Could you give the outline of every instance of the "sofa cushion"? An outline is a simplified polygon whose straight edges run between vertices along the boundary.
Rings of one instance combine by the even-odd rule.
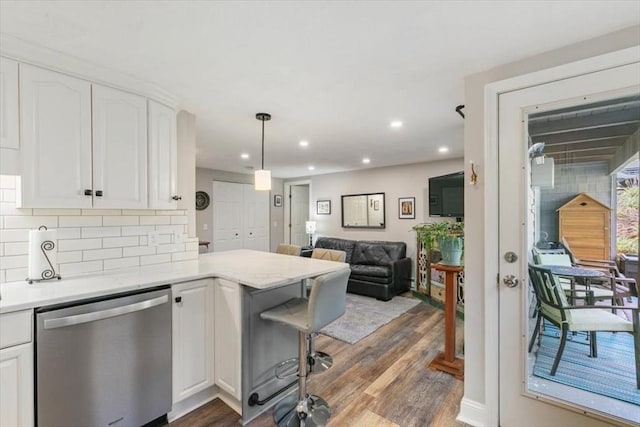
[[[351,266],[352,277],[356,275],[362,276],[375,277],[391,277],[391,268],[387,266],[364,265],[356,264]]]
[[[394,279],[391,277],[378,277],[362,275],[357,275],[351,274],[349,278],[350,281],[354,280],[368,283],[386,285],[390,285]]]
[[[327,249],[340,250],[346,252],[346,257],[345,262],[351,264],[355,241],[351,240],[336,238],[323,237],[319,237],[316,241],[314,247]]]
[[[358,265],[389,266],[394,262],[406,257],[406,244],[402,242],[370,241],[359,241],[355,243],[350,263]]]

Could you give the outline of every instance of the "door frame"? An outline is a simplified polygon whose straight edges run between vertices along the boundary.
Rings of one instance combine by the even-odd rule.
[[[499,221],[495,214],[499,207],[498,170],[498,127],[500,118],[498,108],[498,99],[500,94],[607,69],[640,61],[640,45],[605,54],[487,84],[484,91],[485,118],[484,123],[484,182],[484,228],[486,237],[483,243],[483,251],[486,255],[482,280],[485,285],[484,292],[485,302],[483,312],[483,324],[485,397],[484,406],[472,401],[462,402],[468,406],[460,409],[470,415],[474,414],[482,420],[474,419],[485,425],[500,425],[499,354],[499,337],[489,325],[499,325],[499,287],[495,285],[499,272],[499,239]],[[465,335],[479,333],[470,329],[472,325],[465,323]],[[466,415],[464,419],[471,421]]]
[[[304,180],[300,180],[284,182],[284,208],[283,239],[284,243],[290,244],[290,227],[289,227],[291,218],[290,217],[291,206],[290,195],[290,187],[298,185],[308,185],[309,189],[309,217],[310,221],[313,217],[312,206],[311,199],[312,201],[312,183],[311,179],[306,179]]]

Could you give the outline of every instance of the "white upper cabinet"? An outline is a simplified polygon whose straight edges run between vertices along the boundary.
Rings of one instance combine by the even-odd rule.
[[[43,69],[21,64],[20,69],[21,159],[22,190],[20,207],[72,208],[88,208],[92,206],[91,189],[91,84],[86,81]]]
[[[2,57],[0,60],[0,148],[19,149],[19,133],[18,129],[19,125],[18,114],[18,63],[12,60]]]
[[[19,107],[18,92],[18,63],[4,57],[0,57],[0,174],[18,175],[19,127],[19,115],[18,111]]]
[[[148,107],[149,145],[148,143],[149,164],[149,207],[156,209],[176,209],[176,201],[181,197],[176,194],[177,188],[177,149],[176,112],[171,108],[149,99]]]
[[[147,207],[147,102],[145,98],[110,88],[94,84],[92,88],[93,110],[93,208],[123,208],[138,209]]]

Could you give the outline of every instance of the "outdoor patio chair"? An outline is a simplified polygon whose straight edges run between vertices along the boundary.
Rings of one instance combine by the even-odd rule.
[[[560,344],[550,372],[551,377],[556,374],[566,342],[568,332],[590,332],[591,355],[597,358],[596,332],[628,332],[633,334],[636,371],[636,386],[640,390],[640,325],[639,308],[630,308],[632,315],[632,322],[605,310],[614,307],[587,305],[570,305],[558,279],[548,270],[539,266],[529,265],[529,275],[536,297],[536,310],[538,314],[536,324],[529,343],[528,351],[531,352],[536,338],[540,332],[541,322],[545,319],[556,326],[561,330]]]

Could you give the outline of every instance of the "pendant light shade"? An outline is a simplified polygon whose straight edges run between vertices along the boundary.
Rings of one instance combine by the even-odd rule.
[[[264,122],[271,119],[271,115],[267,113],[256,113],[256,119],[262,121],[262,156],[261,169],[255,171],[255,190],[262,191],[267,191],[271,190],[271,171],[264,169]]]

